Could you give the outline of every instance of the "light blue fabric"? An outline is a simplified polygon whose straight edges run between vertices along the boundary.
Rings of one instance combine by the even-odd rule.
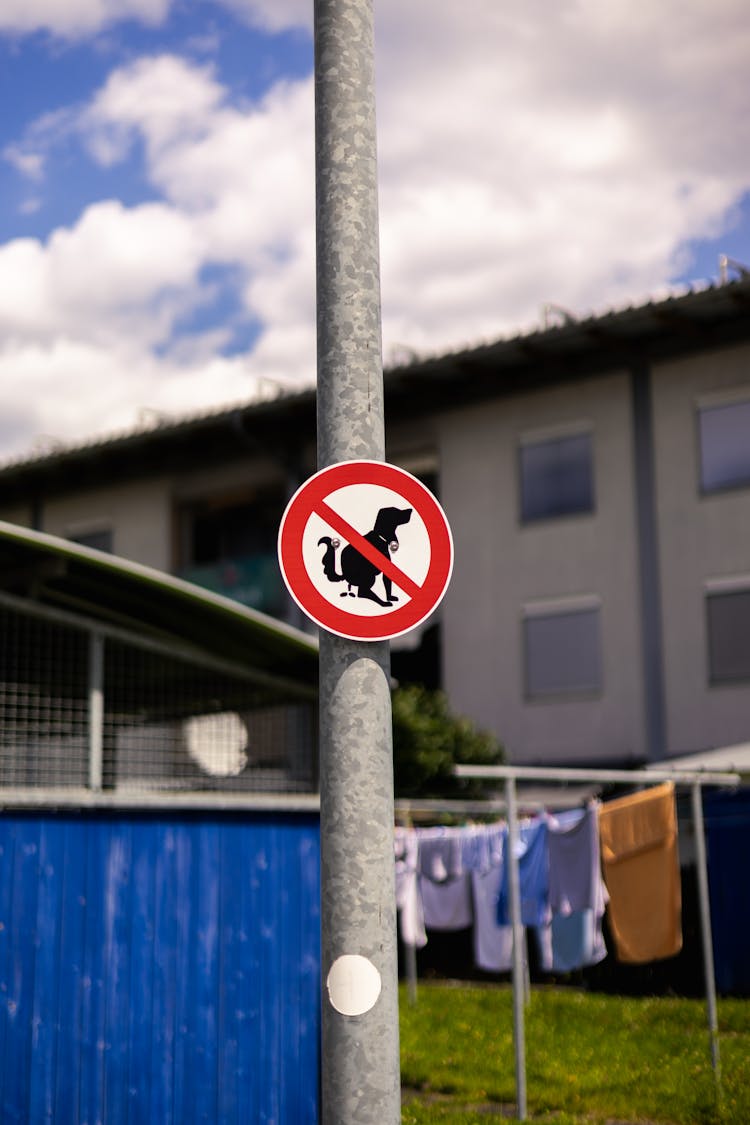
[[[606,956],[606,948],[601,931],[600,921],[595,915],[594,909],[576,910],[568,916],[553,914],[551,927],[552,935],[552,970],[556,972],[569,972],[588,966],[596,964]]]
[[[491,869],[502,866],[505,844],[505,838],[507,834],[507,828],[503,823],[483,826],[475,826],[464,829],[462,839],[462,856],[463,870],[467,871],[485,873]]]
[[[549,895],[549,861],[548,828],[545,818],[521,826],[519,830],[518,847],[518,861],[521,907],[521,921],[523,925],[544,927],[548,925],[550,920]],[[509,893],[509,864],[505,862],[498,900],[497,918],[499,925],[507,925],[511,923]]]
[[[597,807],[590,805],[585,810],[559,814],[552,818],[549,825],[549,890],[552,915],[551,936],[551,969],[557,972],[567,972],[597,963],[607,955],[602,932],[602,921],[607,895],[601,873]]]

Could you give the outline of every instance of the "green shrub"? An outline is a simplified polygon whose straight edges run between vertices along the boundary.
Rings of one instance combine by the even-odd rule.
[[[397,797],[477,797],[487,792],[487,783],[455,778],[452,771],[455,764],[500,764],[504,759],[502,744],[492,735],[476,727],[469,719],[454,715],[450,710],[446,695],[440,691],[431,691],[417,685],[408,685],[395,690],[392,696],[395,790]]]

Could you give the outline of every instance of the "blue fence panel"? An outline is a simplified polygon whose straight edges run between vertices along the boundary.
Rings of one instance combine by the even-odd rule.
[[[192,816],[21,814],[0,816],[0,1118],[4,1122],[52,1122],[100,1125],[215,1123],[219,1125],[315,1125],[318,1119],[319,1024],[319,834],[317,818],[304,815]]]
[[[750,889],[747,878],[747,863],[750,852],[750,789],[745,788],[734,792],[709,792],[703,797],[709,872],[710,898],[716,982],[720,993],[750,996],[750,961],[747,954],[747,935],[750,928]]]

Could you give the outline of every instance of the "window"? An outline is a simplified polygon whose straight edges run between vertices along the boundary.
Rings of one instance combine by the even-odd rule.
[[[746,588],[709,592],[706,599],[709,673],[710,682],[715,684],[750,681],[750,584]]]
[[[219,494],[183,504],[178,510],[181,544],[180,565],[177,572],[180,577],[267,613],[280,616],[284,613],[285,595],[277,561],[276,544],[279,523],[285,504],[285,494],[280,486],[261,490],[242,489],[238,492]]]
[[[592,441],[590,433],[576,433],[542,441],[524,442],[520,448],[520,502],[522,523],[593,511],[594,504],[593,485]]]
[[[734,487],[750,485],[750,398],[748,400],[698,408],[698,419],[700,454],[700,483],[703,492],[712,492]]]
[[[108,553],[112,553],[113,549],[113,537],[112,528],[102,528],[72,535],[68,536],[72,541],[80,545]]]
[[[579,608],[562,609],[552,612],[526,611],[523,621],[525,692],[528,699],[596,693],[602,690],[602,661],[600,631],[600,613],[598,605],[590,604]]]

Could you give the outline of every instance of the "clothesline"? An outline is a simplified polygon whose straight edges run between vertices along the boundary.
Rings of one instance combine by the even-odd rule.
[[[513,963],[512,967],[517,1113],[521,1121],[527,1118],[524,1015],[523,1009],[524,973],[521,948],[522,930],[518,863],[515,855],[518,836],[518,808],[517,781],[573,782],[652,786],[667,781],[691,788],[704,967],[711,1056],[717,1092],[720,1088],[720,1072],[716,991],[714,970],[707,868],[701,789],[705,785],[736,787],[741,780],[739,774],[728,772],[671,770],[667,768],[636,770],[525,767],[515,766],[467,766],[454,766],[454,773],[456,777],[504,781],[509,833],[509,878],[513,939]]]
[[[395,804],[395,816],[397,821],[409,823],[439,815],[462,819],[477,817],[487,818],[506,814],[507,804],[504,795],[480,799],[435,799],[397,798]],[[534,786],[522,794],[521,805],[527,811],[558,810],[579,808],[589,799],[599,792],[600,786],[580,785],[554,792],[548,787]]]
[[[522,899],[521,923],[534,932],[540,970],[559,974],[593,966],[608,955],[601,924],[609,903],[611,950],[620,962],[645,963],[675,955],[682,945],[678,831],[674,787],[670,781],[606,803],[591,797],[583,807],[551,812],[546,808],[523,820],[515,853],[518,861]],[[512,968],[512,926],[509,907],[508,827],[504,819],[493,819],[490,823],[396,828],[396,887],[401,937],[404,943],[410,1000],[416,998],[416,961],[411,949],[427,945],[427,932],[472,929],[473,960],[485,972],[509,972]]]
[[[405,947],[427,945],[427,930],[448,931],[472,927],[474,960],[478,968],[490,972],[508,972],[512,967],[512,934],[508,901],[507,822],[495,819],[491,823],[454,826],[396,828],[396,881],[402,939]],[[545,811],[526,818],[521,827],[523,890],[522,922],[535,930],[542,969],[549,972],[569,972],[595,963],[607,955],[600,929],[607,895],[601,873],[598,824],[599,802],[593,800],[584,807],[553,814]]]
[[[672,770],[667,768],[617,769],[565,767],[553,768],[525,766],[484,766],[458,765],[453,768],[454,776],[462,778],[509,780],[520,781],[527,780],[567,782],[576,781],[583,783],[641,784],[650,785],[664,781],[672,781],[678,785],[703,785],[736,787],[740,781],[740,776],[737,772],[698,770]]]

